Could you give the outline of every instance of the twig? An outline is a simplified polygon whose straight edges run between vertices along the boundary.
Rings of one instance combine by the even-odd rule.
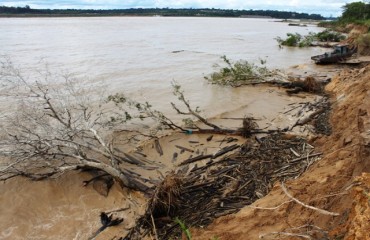
[[[319,232],[325,235],[326,237],[326,238],[323,239],[327,239],[327,231],[325,231],[321,228],[317,226],[308,224],[302,226],[286,229],[282,232],[273,232],[262,234],[259,237],[260,239],[270,235],[281,235],[290,236],[299,237],[307,239],[317,239],[317,237],[314,238],[312,235],[313,232]],[[295,233],[291,232],[287,232],[287,231],[291,231],[303,229],[304,228],[306,228],[306,233],[308,234]],[[311,228],[311,230],[308,229]]]
[[[306,204],[293,197],[287,190],[283,182],[281,182],[281,187],[285,194],[291,199],[297,203],[307,208],[317,211],[322,214],[334,216],[339,216],[339,213],[330,212],[325,210],[314,207]]]
[[[105,212],[107,214],[111,214],[112,213],[124,211],[130,209],[129,207],[125,207],[127,208],[122,208],[109,211]]]
[[[321,155],[324,153],[313,153],[315,154],[308,155],[301,157],[293,159],[288,162],[292,163],[298,161],[307,159],[308,158],[316,157]]]
[[[277,206],[273,207],[260,207],[250,206],[252,205],[246,206],[253,209],[268,210],[275,210],[279,208],[284,205],[284,204],[289,203],[295,200],[288,200],[290,201],[286,201]]]
[[[298,234],[286,232],[272,232],[268,233],[259,235],[259,239],[262,239],[267,236],[272,235],[281,235],[290,236],[299,237],[307,239],[312,239],[311,236],[302,234]]]
[[[156,240],[159,240],[156,228],[155,222],[152,214],[149,216],[151,216],[151,220],[153,225],[153,229],[155,237]]]

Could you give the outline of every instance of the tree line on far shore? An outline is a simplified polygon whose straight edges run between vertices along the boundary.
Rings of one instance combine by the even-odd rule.
[[[310,14],[287,11],[267,10],[240,10],[224,9],[204,8],[200,9],[184,8],[179,9],[165,8],[141,8],[119,9],[100,10],[90,9],[34,9],[27,5],[24,7],[14,7],[0,6],[0,15],[36,15],[45,16],[49,15],[82,16],[154,16],[158,15],[161,16],[180,16],[213,17],[267,17],[283,19],[301,19],[324,20],[325,18],[318,14]]]

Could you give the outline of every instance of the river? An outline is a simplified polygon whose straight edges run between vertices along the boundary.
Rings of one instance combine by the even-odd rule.
[[[176,18],[154,17],[110,17],[97,18],[0,18],[0,55],[8,57],[27,76],[34,77],[33,73],[47,65],[52,74],[71,73],[78,78],[85,79],[92,83],[103,82],[107,87],[108,93],[123,92],[136,99],[146,100],[170,116],[172,112],[169,103],[174,98],[171,93],[171,81],[181,84],[190,102],[204,109],[208,117],[236,109],[245,102],[248,96],[240,89],[234,89],[210,85],[202,78],[214,71],[213,64],[223,64],[220,58],[223,54],[234,61],[241,59],[257,63],[262,59],[267,61],[267,67],[284,69],[289,72],[292,66],[298,64],[308,71],[316,69],[309,56],[321,53],[321,48],[279,48],[275,37],[285,37],[287,32],[297,32],[301,34],[321,31],[316,26],[296,27],[270,19],[230,18]],[[80,184],[83,177],[73,175],[52,181],[31,183],[23,179],[14,179],[5,183],[0,183],[1,194],[0,199],[0,239],[84,239],[99,227],[99,211],[119,208],[128,204],[128,196],[115,189],[107,198],[97,195],[93,190],[84,188]],[[127,215],[132,216],[132,212]]]
[[[213,64],[222,64],[220,56],[225,55],[233,61],[241,59],[257,63],[262,59],[267,61],[267,67],[288,69],[291,65],[301,64],[312,65],[310,56],[323,51],[316,48],[279,48],[275,38],[279,36],[284,38],[289,31],[304,34],[321,30],[315,26],[296,27],[271,19],[229,18],[176,18],[154,17],[108,17],[104,18],[0,18],[0,55],[6,55],[26,74],[43,68],[47,64],[50,71],[57,74],[68,72],[92,82],[101,81],[106,84],[109,92],[123,92],[137,99],[145,99],[164,112],[169,111],[168,101],[173,97],[171,93],[171,81],[181,84],[191,102],[207,111],[210,116],[220,113],[217,109],[223,110],[239,100],[234,96],[232,90],[209,85],[203,78],[214,71]],[[219,94],[224,96],[220,101]]]

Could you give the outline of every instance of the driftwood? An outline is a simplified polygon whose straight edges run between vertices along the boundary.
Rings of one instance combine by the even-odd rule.
[[[163,151],[159,141],[158,139],[155,139],[154,144],[155,144],[155,148],[159,155],[162,156],[163,155]]]
[[[240,147],[237,152],[219,160],[208,161],[203,167],[190,167],[191,171],[178,171],[178,174],[171,174],[157,187],[154,194],[149,203],[145,214],[137,220],[137,224],[124,239],[140,239],[151,231],[155,225],[158,239],[167,239],[179,237],[181,233],[180,227],[172,220],[177,217],[190,226],[204,226],[210,223],[214,218],[232,213],[266,195],[276,181],[282,181],[299,176],[318,158],[319,154],[312,152],[312,148],[308,146],[305,140],[297,137],[287,139],[281,134],[273,134],[260,139],[261,143],[253,142],[247,147]],[[187,160],[186,165],[195,164],[194,157],[191,161]],[[293,153],[291,149],[301,156],[301,160]],[[201,157],[211,158],[211,155]]]
[[[203,160],[208,158],[212,158],[214,156],[210,154],[208,155],[202,155],[192,158],[190,158],[184,161],[180,164],[178,165],[180,166],[196,162],[197,161]]]
[[[329,121],[329,114],[331,110],[330,102],[329,102],[328,98],[324,97],[319,100],[313,103],[307,103],[303,104],[299,110],[293,116],[298,118],[295,124],[288,129],[291,130],[297,126],[302,126],[310,123],[314,126],[314,130],[316,134],[320,134],[329,135],[331,134],[331,127]],[[290,112],[299,108],[300,106],[294,107],[285,113]]]
[[[235,144],[230,146],[225,147],[218,152],[213,155],[212,157],[213,159],[223,155],[240,147],[239,145]]]

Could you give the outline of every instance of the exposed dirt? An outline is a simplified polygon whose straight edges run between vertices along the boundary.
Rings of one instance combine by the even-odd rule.
[[[282,190],[281,186],[277,183],[269,194],[255,202],[252,206],[246,207],[237,213],[216,219],[213,223],[204,229],[192,229],[193,239],[206,240],[217,238],[218,239],[271,239],[302,239],[297,234],[310,236],[314,239],[370,239],[370,216],[369,212],[370,198],[369,192],[370,180],[370,66],[354,70],[344,70],[325,88],[331,96],[333,110],[330,119],[333,128],[331,136],[322,136],[312,139],[312,144],[323,152],[323,158],[314,164],[300,178],[285,182],[289,192],[303,203],[338,214],[338,216],[325,215],[296,203],[290,200]],[[274,232],[280,232],[280,234],[269,234]]]

